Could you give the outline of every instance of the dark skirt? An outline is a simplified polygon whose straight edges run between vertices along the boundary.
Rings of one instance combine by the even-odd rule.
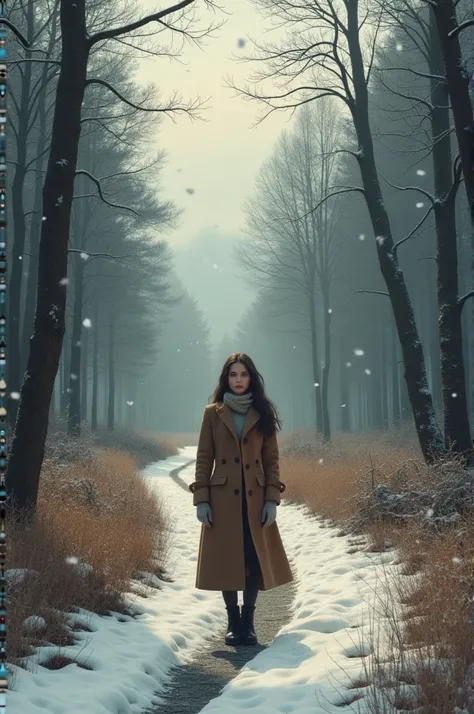
[[[261,574],[261,569],[257,553],[254,544],[250,529],[248,517],[248,513],[247,498],[244,477],[242,472],[242,486],[241,490],[242,496],[242,515],[243,527],[244,555],[246,576],[252,575],[256,576]]]

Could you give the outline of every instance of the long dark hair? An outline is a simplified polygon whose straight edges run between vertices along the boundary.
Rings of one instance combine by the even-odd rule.
[[[252,392],[253,406],[261,416],[257,426],[261,433],[267,436],[271,436],[281,429],[282,422],[278,415],[277,410],[275,406],[265,393],[265,386],[263,377],[257,370],[253,361],[246,353],[232,353],[226,360],[219,377],[218,383],[211,397],[211,403],[218,402],[223,402],[225,392],[231,391],[229,386],[228,375],[232,364],[238,362],[243,364],[248,370],[250,377],[250,383],[247,392]]]

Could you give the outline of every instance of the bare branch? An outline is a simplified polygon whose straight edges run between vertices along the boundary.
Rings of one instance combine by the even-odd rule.
[[[98,257],[103,257],[108,258],[119,261],[126,258],[135,257],[131,254],[128,254],[120,256],[117,256],[106,253],[92,253],[88,250],[69,248],[67,253],[77,253],[87,255],[88,258],[93,257],[91,258]]]
[[[103,202],[111,207],[129,211],[139,217],[139,213],[133,209],[129,207],[113,203],[107,200],[103,194],[101,185],[100,180],[95,177],[86,170],[77,170],[75,175],[84,175],[91,179],[96,185],[98,190],[98,194]],[[74,199],[86,198],[91,197],[96,197],[97,193],[88,195],[74,196]]]
[[[30,49],[30,44],[26,38],[16,26],[12,22],[7,19],[2,17],[0,20],[0,25],[4,25],[10,29],[20,42],[26,49]]]
[[[96,78],[86,79],[86,86],[94,84],[97,84],[105,87],[118,97],[121,101],[135,109],[148,112],[163,113],[167,114],[177,112],[183,112],[188,114],[192,119],[193,117],[192,112],[202,108],[207,100],[203,102],[199,102],[195,105],[192,104],[188,106],[173,106],[173,100],[166,108],[151,108],[138,105],[125,98],[122,94],[106,81]]]
[[[322,204],[326,202],[329,198],[340,195],[350,192],[361,192],[365,197],[365,190],[361,187],[347,187],[329,194],[324,197],[316,206],[306,213],[294,219],[288,219],[293,222],[300,220],[310,215],[319,209]]]
[[[141,19],[124,26],[107,30],[100,31],[89,37],[88,42],[90,47],[99,42],[106,39],[115,38],[128,33],[145,26],[152,22],[159,22],[162,18],[184,9],[192,4],[197,0],[181,0],[181,1],[170,7],[142,18]]]
[[[434,207],[434,203],[432,203],[429,209],[418,223],[409,234],[402,239],[395,243],[394,247],[394,251],[396,254],[398,247],[410,239],[414,234],[419,229],[426,219],[430,214]]]
[[[474,297],[474,290],[471,290],[463,296],[458,299],[458,305],[461,311],[463,309],[464,305],[469,298]]]
[[[463,22],[448,33],[448,38],[452,38],[456,36],[465,29],[474,25],[474,19],[470,19]]]
[[[402,191],[417,191],[421,193],[428,198],[433,205],[438,201],[426,190],[420,187],[412,186],[401,187],[391,183],[389,180],[382,176],[383,180],[389,185],[393,188]]]
[[[378,294],[383,296],[390,297],[389,294],[389,293],[381,291],[371,290],[356,290],[353,292],[358,293]]]

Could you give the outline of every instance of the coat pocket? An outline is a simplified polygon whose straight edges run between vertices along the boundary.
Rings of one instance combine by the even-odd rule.
[[[265,475],[262,473],[260,473],[256,475],[256,479],[258,484],[263,487],[265,487],[266,483],[265,482]]]
[[[217,486],[224,485],[226,482],[227,478],[227,474],[222,474],[218,473],[220,474],[212,475],[209,484],[211,486]]]

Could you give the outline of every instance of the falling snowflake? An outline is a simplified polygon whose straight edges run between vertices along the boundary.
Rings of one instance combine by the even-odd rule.
[[[315,382],[314,385],[314,387],[318,387],[321,385],[319,383]]]
[[[81,347],[82,346],[82,342],[80,340],[76,342],[76,345],[77,347]]]
[[[424,206],[424,202],[417,202],[416,204],[416,208],[423,208]]]
[[[219,268],[218,264],[214,263],[213,265],[213,269],[217,269],[216,270]]]
[[[246,40],[242,38],[239,38],[237,43],[239,48],[241,48],[245,47],[246,43]]]
[[[426,175],[426,171],[421,169],[418,169],[416,172],[417,175],[420,176],[424,176]]]
[[[461,558],[455,556],[452,558],[452,562],[455,564],[460,564],[461,562]]]
[[[73,380],[74,381],[78,379],[78,376],[76,374],[72,373],[70,374],[71,380]]]
[[[81,252],[80,255],[81,259],[85,260],[84,261],[88,260],[89,256],[89,254],[85,252]]]
[[[181,351],[179,347],[177,350],[177,352],[180,352]]]
[[[66,276],[65,278],[62,278],[59,283],[61,286],[65,286],[69,284],[69,280]]]
[[[132,406],[134,403],[133,401],[128,401],[127,399],[127,404],[128,406]]]
[[[193,188],[186,188],[186,192],[191,195],[195,193],[195,189]]]
[[[320,458],[322,459],[319,459],[318,463],[321,464],[325,463],[324,462],[324,459]]]
[[[23,260],[23,256],[19,256],[19,260]]]
[[[359,236],[359,240],[362,241],[366,240],[365,239],[365,235],[364,234],[360,234]]]
[[[455,398],[459,395],[455,392],[453,392],[451,396],[454,398]]]
[[[403,47],[402,43],[398,42],[397,42],[396,46],[396,50],[399,52],[403,51]]]
[[[342,404],[341,406],[342,408],[346,407],[346,404]]]
[[[69,564],[73,564],[74,565],[79,563],[79,558],[76,556],[68,556],[65,558],[65,562]]]
[[[359,348],[355,348],[357,349],[354,349],[354,354],[357,356],[363,356],[365,351]]]
[[[371,371],[370,369],[366,369],[364,370],[367,375],[371,375]]]
[[[10,397],[12,399],[16,401],[18,401],[20,398],[20,393],[18,392],[11,392]]]
[[[83,321],[83,326],[87,328],[90,328],[92,326],[92,322],[89,318],[85,318]]]
[[[294,349],[297,347],[294,345],[293,348]]]
[[[329,308],[328,311],[329,314],[332,314],[333,311],[332,308]]]
[[[352,363],[350,362],[346,362],[346,367],[348,367],[348,368],[352,366]]]
[[[44,215],[42,218],[42,221],[46,221],[47,219]]]

